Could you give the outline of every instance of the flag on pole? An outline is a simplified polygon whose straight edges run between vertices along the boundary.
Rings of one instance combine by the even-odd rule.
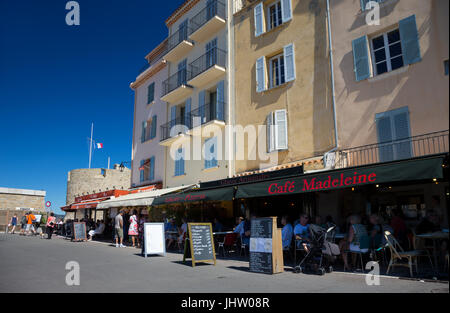
[[[103,149],[103,143],[97,143],[97,149]]]

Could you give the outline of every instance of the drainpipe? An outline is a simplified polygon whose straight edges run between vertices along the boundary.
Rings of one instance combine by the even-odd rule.
[[[325,152],[325,157],[329,154],[334,152],[338,150],[339,146],[338,133],[337,118],[336,109],[335,86],[334,64],[333,59],[333,54],[332,35],[331,31],[330,8],[330,2],[331,1],[327,0],[327,13],[328,33],[329,47],[330,53],[329,53],[331,73],[332,100],[333,108],[334,119],[335,139],[335,148],[334,148],[326,153]]]

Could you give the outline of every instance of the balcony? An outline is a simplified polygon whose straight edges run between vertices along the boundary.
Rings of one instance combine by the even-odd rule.
[[[191,130],[187,133],[191,135],[201,128],[204,134],[210,134],[210,132],[216,130],[218,126],[221,128],[225,127],[225,120],[224,115],[225,103],[219,101],[212,104],[210,103],[200,107],[195,110],[191,111],[190,116],[190,122]]]
[[[169,37],[167,43],[167,52],[164,56],[164,59],[169,62],[174,62],[183,58],[187,54],[191,51],[194,45],[192,41],[188,37],[189,28],[184,28],[179,30]]]
[[[203,42],[210,38],[221,29],[225,26],[226,22],[226,5],[219,1],[213,1],[206,6],[203,10],[190,20],[191,30],[189,37],[192,40],[196,42]]]
[[[187,84],[186,81],[189,74],[186,70],[181,70],[176,73],[163,82],[162,87],[162,93],[161,100],[166,102],[171,103],[175,102],[184,98],[187,98],[192,91],[193,87]]]
[[[225,51],[215,48],[193,61],[189,66],[190,69],[188,81],[189,85],[196,87],[200,87],[204,86],[209,83],[218,79],[224,75],[226,71],[226,62],[227,54]]]
[[[346,149],[338,152],[336,156],[336,167],[339,168],[353,167],[394,161],[445,153],[449,153],[449,130],[437,132],[408,138],[400,140],[363,146],[354,148]]]
[[[180,139],[184,138],[188,141],[190,136],[187,133],[191,126],[191,120],[188,115],[187,117],[179,117],[161,126],[161,136],[160,145],[166,146],[170,146],[176,141]]]

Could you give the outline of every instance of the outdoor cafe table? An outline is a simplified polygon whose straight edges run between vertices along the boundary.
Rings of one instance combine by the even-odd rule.
[[[214,236],[218,235],[217,236],[221,235],[232,234],[233,232],[234,231],[230,231],[226,232],[214,232],[213,234]]]
[[[437,251],[438,253],[437,242],[440,240],[448,240],[449,236],[448,232],[440,231],[439,232],[429,233],[417,235],[416,237],[422,239],[429,239],[433,241],[433,254],[435,267],[436,271],[438,268]]]

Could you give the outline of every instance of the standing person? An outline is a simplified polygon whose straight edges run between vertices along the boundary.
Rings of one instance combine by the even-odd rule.
[[[48,238],[46,238],[50,240],[52,236],[55,224],[56,217],[55,219],[53,211],[48,218],[47,220],[46,227]]]
[[[12,225],[12,228],[11,233],[14,234],[16,226],[17,226],[18,219],[16,214],[14,214],[14,215],[11,219],[7,229],[7,234],[9,230],[10,225],[11,227]]]
[[[181,246],[184,242],[185,238],[185,236],[187,233],[188,226],[186,222],[186,218],[183,217],[182,220],[182,224],[179,230],[178,245],[179,250],[181,250]]]
[[[25,235],[26,226],[27,224],[27,220],[28,212],[26,212],[25,215],[22,216],[21,221],[21,228],[20,235]]]
[[[34,214],[31,213],[33,212],[29,212],[27,216],[27,220],[26,233],[28,235],[30,231],[34,234],[36,234],[35,227],[34,229],[33,222],[35,222],[36,218]]]
[[[116,248],[121,247],[121,248],[125,247],[123,244],[123,212],[124,211],[120,210],[118,215],[115,218],[115,236]],[[119,243],[119,238],[120,240],[120,246]]]
[[[343,258],[344,264],[344,268],[350,268],[348,263],[347,254],[349,254],[345,251],[360,252],[365,253],[369,250],[365,248],[363,249],[360,248],[360,243],[363,236],[368,236],[367,230],[365,226],[361,224],[361,217],[358,215],[352,215],[350,218],[350,227],[346,239],[342,240],[339,245],[340,245],[341,254]]]
[[[132,247],[135,248],[136,246],[136,242],[135,244],[136,238],[139,235],[138,228],[137,211],[135,210],[133,210],[133,212],[131,216],[129,218],[129,226],[128,235],[131,236],[132,240]]]

